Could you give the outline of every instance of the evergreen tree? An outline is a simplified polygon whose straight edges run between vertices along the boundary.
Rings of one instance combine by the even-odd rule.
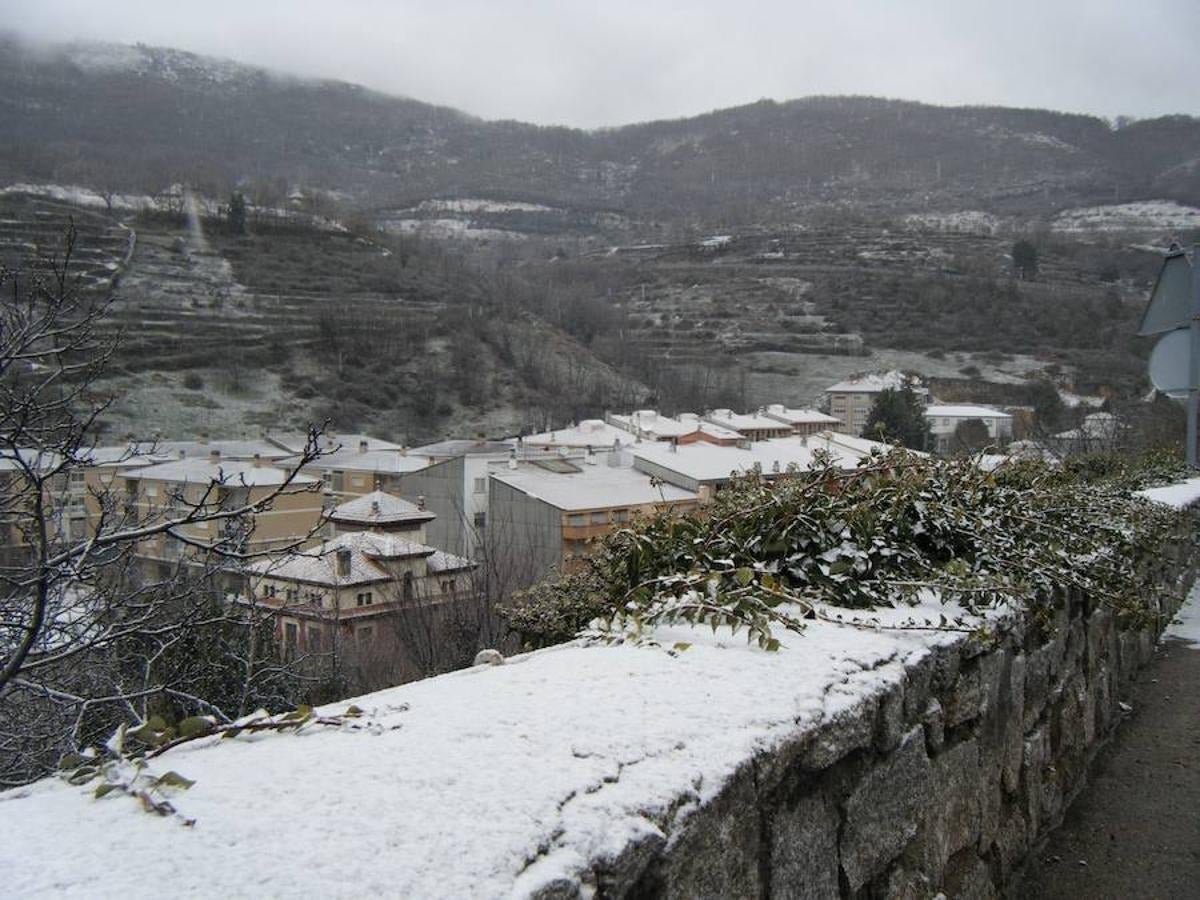
[[[905,386],[900,390],[888,389],[881,392],[876,398],[869,415],[864,433],[866,437],[900,445],[911,449],[924,450],[930,446],[930,431],[922,403],[910,386]]]
[[[228,223],[231,232],[235,234],[244,234],[246,230],[246,204],[244,196],[241,192],[234,192],[231,196],[228,211]]]

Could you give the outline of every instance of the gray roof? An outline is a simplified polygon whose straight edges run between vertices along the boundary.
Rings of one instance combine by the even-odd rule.
[[[330,519],[337,523],[348,523],[370,525],[382,525],[409,522],[417,523],[431,521],[436,518],[436,514],[427,509],[423,509],[408,501],[382,491],[377,490],[339,505],[330,513]]]

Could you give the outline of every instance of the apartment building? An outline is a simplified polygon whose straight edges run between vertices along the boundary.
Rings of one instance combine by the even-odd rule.
[[[754,472],[768,478],[804,471],[827,460],[842,468],[852,469],[874,451],[886,451],[890,447],[873,441],[832,432],[823,432],[816,435],[772,439],[738,447],[723,447],[700,444],[681,446],[645,444],[631,449],[634,468],[657,479],[697,494],[702,503],[708,503],[716,493],[734,480]]]
[[[729,445],[736,444],[744,438],[735,430],[726,428],[704,419],[694,413],[682,413],[675,417],[666,416],[653,409],[645,409],[626,414],[607,414],[606,422],[625,431],[639,441],[664,441],[682,444],[701,442]]]
[[[841,422],[836,430],[853,435],[863,435],[870,412],[878,395],[886,390],[898,391],[908,387],[924,402],[928,399],[928,390],[922,386],[916,377],[896,370],[885,372],[859,375],[835,384],[824,390],[830,414]]]
[[[296,474],[287,484],[288,472],[265,462],[224,461],[214,452],[209,459],[187,459],[118,470],[112,483],[125,511],[148,523],[180,515],[193,506],[211,512],[234,509],[265,500],[275,494],[269,508],[255,515],[244,534],[239,530],[242,526],[234,520],[204,521],[178,526],[176,535],[164,533],[146,539],[138,546],[137,554],[160,571],[167,571],[180,561],[201,553],[204,546],[223,544],[248,553],[266,553],[311,539],[323,521],[323,503],[320,480],[304,474]]]
[[[665,483],[658,483],[630,465],[631,460],[624,452],[605,456],[574,457],[507,463],[490,471],[490,505],[493,524],[489,531],[488,550],[493,564],[508,568],[514,586],[525,586],[546,576],[553,569],[570,571],[600,538],[636,518],[667,511],[680,515],[698,507],[698,493]]]
[[[956,435],[958,427],[967,421],[978,420],[986,427],[989,443],[1002,449],[1013,438],[1013,415],[987,406],[964,404],[932,404],[926,407],[925,414],[935,445],[934,449],[941,453],[952,452],[958,449]]]
[[[437,517],[431,511],[384,492],[376,491],[336,506],[328,515],[336,536],[308,549],[258,561],[250,565],[247,592],[243,600],[277,612],[277,635],[286,654],[317,653],[330,649],[336,637],[350,638],[359,643],[380,640],[381,622],[421,607],[445,606],[473,595],[475,587],[470,576],[476,563],[425,544],[426,526]]]
[[[704,417],[706,421],[724,429],[735,432],[750,441],[759,441],[790,436],[795,432],[790,424],[765,414],[765,409],[760,409],[757,413],[740,414],[728,409],[714,409]]]

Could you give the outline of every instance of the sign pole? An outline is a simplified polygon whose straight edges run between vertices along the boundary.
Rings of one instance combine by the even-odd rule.
[[[1193,246],[1193,262],[1191,272],[1191,298],[1190,343],[1187,418],[1187,437],[1186,460],[1188,467],[1194,469],[1199,468],[1197,459],[1198,419],[1200,415],[1200,267],[1200,243]]]

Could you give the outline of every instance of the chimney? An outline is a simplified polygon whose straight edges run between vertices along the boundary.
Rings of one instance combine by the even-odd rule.
[[[261,466],[262,459],[260,454],[256,452],[253,455],[253,465],[256,469]]]
[[[371,505],[371,514],[377,516],[380,512],[380,505],[378,500],[372,500]]]
[[[220,449],[212,448],[209,453],[209,459],[210,463],[215,464],[219,462],[221,457]]]
[[[346,548],[339,548],[336,552],[336,568],[338,576],[349,576],[351,569],[351,551]]]
[[[359,453],[366,453],[368,449],[368,441],[364,439],[359,441]]]
[[[206,432],[201,432],[198,439],[198,443],[201,445],[207,445],[209,441],[209,433],[205,431]]]
[[[417,497],[417,508],[422,511],[426,509],[426,497],[422,495]]]

